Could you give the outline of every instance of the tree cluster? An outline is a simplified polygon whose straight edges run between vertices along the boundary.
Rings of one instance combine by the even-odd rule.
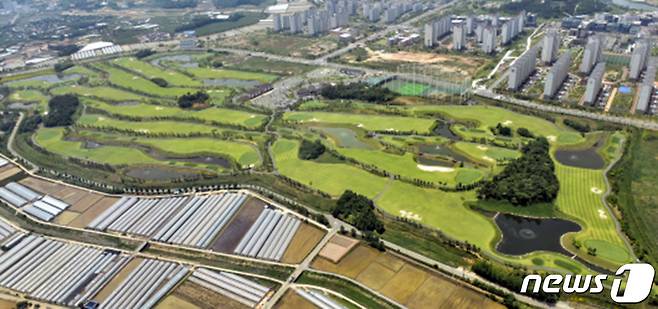
[[[489,262],[479,261],[472,266],[472,270],[477,274],[488,280],[507,288],[512,291],[520,291],[524,278],[526,274],[520,271],[506,268],[508,267],[496,266]],[[561,298],[559,294],[544,293],[541,289],[539,293],[528,293],[528,296],[552,304],[556,303]]]
[[[383,223],[377,218],[374,209],[374,204],[371,200],[364,196],[347,190],[341,196],[337,202],[335,207],[332,212],[333,216],[349,223],[365,233],[369,233],[376,232],[380,234],[383,234],[385,230]]]
[[[518,128],[517,131],[516,131],[519,136],[529,138],[534,138],[534,135],[526,128],[520,127],[522,128]]]
[[[213,0],[213,2],[216,7],[220,7],[227,8],[234,7],[242,5],[259,5],[265,2],[267,0]]]
[[[313,160],[319,157],[325,152],[326,148],[319,139],[313,142],[303,139],[301,143],[299,150],[298,157],[303,160]]]
[[[556,198],[559,190],[559,182],[554,172],[554,164],[549,153],[549,143],[545,138],[541,137],[532,141],[522,149],[522,156],[510,162],[499,175],[494,176],[492,180],[485,182],[478,192],[479,199],[503,200],[516,205],[526,206],[534,203],[551,202]]]
[[[591,131],[591,126],[587,123],[583,123],[575,120],[569,119],[564,119],[563,123],[568,126],[582,133],[586,133]]]
[[[151,81],[160,87],[167,87],[169,85],[167,81],[165,79],[157,77],[155,77],[151,79]]]
[[[65,126],[72,125],[74,122],[73,117],[77,109],[80,104],[78,98],[74,95],[67,94],[53,97],[48,103],[49,111],[47,115],[44,120],[44,125],[47,127]]]
[[[62,45],[50,45],[47,47],[51,50],[57,51],[58,56],[63,57],[68,56],[80,50],[80,47],[74,44],[64,44]]]
[[[65,60],[54,65],[54,68],[55,72],[60,73],[74,66],[73,62],[69,60]]]
[[[179,107],[184,108],[189,108],[196,104],[202,104],[207,102],[209,98],[209,95],[202,91],[198,91],[195,93],[188,93],[179,97],[178,99],[178,103]]]
[[[609,6],[602,0],[578,0],[570,1],[522,0],[520,1],[514,1],[503,4],[501,7],[504,12],[512,14],[516,14],[522,11],[534,12],[537,13],[538,17],[547,18],[561,18],[567,15],[589,15],[595,13],[609,10]]]
[[[198,2],[198,0],[154,0],[156,6],[167,9],[193,8],[197,6]]]
[[[150,49],[141,49],[135,53],[135,57],[138,59],[141,59],[149,56],[155,54],[155,51],[154,51]]]
[[[388,102],[394,99],[397,95],[393,92],[390,89],[378,86],[370,86],[364,83],[341,84],[334,85],[327,85],[322,88],[320,94],[327,99],[349,99],[360,100],[370,102]]]
[[[232,13],[228,19],[216,19],[205,16],[199,16],[195,17],[189,22],[177,27],[174,32],[181,32],[193,30],[210,24],[225,22],[234,22],[239,20],[245,16],[241,13]]]
[[[493,134],[495,135],[499,135],[503,136],[510,137],[512,136],[512,132],[511,128],[504,126],[500,123],[499,122],[495,128],[490,128]]]

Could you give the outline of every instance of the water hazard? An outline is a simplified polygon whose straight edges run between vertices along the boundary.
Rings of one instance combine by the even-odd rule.
[[[576,232],[581,230],[580,226],[574,222],[561,219],[541,219],[523,217],[507,214],[500,214],[495,217],[495,222],[503,233],[502,239],[495,249],[502,253],[512,255],[521,255],[537,251],[550,251],[564,254],[570,256],[571,254],[561,246],[560,240],[563,235],[570,232]]]

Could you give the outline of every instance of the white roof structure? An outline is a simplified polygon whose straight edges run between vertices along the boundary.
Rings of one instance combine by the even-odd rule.
[[[266,9],[266,13],[275,14],[279,14],[286,13],[287,10],[289,6],[289,4],[285,3],[283,4],[279,4],[270,6]]]
[[[110,42],[98,41],[100,42],[96,42],[88,44],[78,51],[79,52],[91,51],[100,49],[113,46],[115,44]]]

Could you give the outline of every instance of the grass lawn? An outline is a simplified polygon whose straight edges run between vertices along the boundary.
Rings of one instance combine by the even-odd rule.
[[[297,110],[302,111],[315,110],[319,110],[328,107],[329,105],[326,101],[322,100],[310,100],[301,104],[297,109]]]
[[[107,64],[103,63],[101,64],[97,64],[96,66],[109,74],[108,79],[110,83],[123,87],[147,94],[148,95],[159,97],[177,97],[187,93],[192,93],[197,91],[197,89],[191,88],[161,87],[150,81],[141,77],[111,66]]]
[[[49,98],[41,92],[37,90],[17,90],[12,92],[8,98],[9,102],[33,103],[37,103],[39,110],[46,112]]]
[[[431,87],[428,85],[405,82],[399,85],[394,82],[390,84],[389,89],[402,95],[407,96],[419,96],[425,93]]]
[[[85,100],[85,104],[108,112],[112,114],[149,119],[150,118],[163,118],[172,117],[188,119],[196,119],[208,122],[212,122],[243,126],[249,128],[258,128],[266,119],[265,115],[216,107],[212,107],[197,111],[193,110],[185,110],[177,107],[163,106],[148,104],[120,105],[115,105],[93,100]]]
[[[258,151],[255,145],[251,145],[243,142],[239,142],[227,141],[209,138],[167,138],[163,139],[157,138],[140,138],[134,139],[137,143],[151,146],[158,149],[171,153],[184,155],[203,154],[217,154],[230,156],[242,167],[256,166],[261,164],[261,159]]]
[[[452,147],[474,160],[486,164],[494,164],[500,160],[508,160],[518,158],[522,154],[518,151],[496,146],[464,142],[456,142]]]
[[[89,160],[94,162],[114,165],[135,164],[143,164],[162,163],[145,154],[140,150],[128,147],[104,146],[97,148],[84,148],[81,142],[66,141],[62,139],[64,135],[64,128],[41,128],[35,134],[34,139],[37,144],[51,152],[67,157],[72,157],[80,159]]]
[[[472,106],[450,105],[434,105],[430,106],[420,106],[410,107],[409,110],[416,113],[441,113],[452,119],[474,122],[478,124],[478,129],[483,132],[487,136],[492,136],[489,128],[494,127],[499,123],[515,129],[522,127],[526,128],[536,135],[544,136],[558,144],[574,144],[584,141],[579,133],[573,130],[562,129],[553,123],[543,119],[518,113],[502,108],[482,105]]]
[[[325,123],[348,124],[363,128],[367,130],[383,131],[422,132],[429,132],[435,121],[431,119],[423,119],[407,117],[370,115],[362,115],[335,113],[316,112],[290,112],[284,114],[283,119],[289,121],[304,123],[312,122]]]
[[[126,130],[152,134],[182,134],[205,133],[221,132],[222,129],[208,125],[193,123],[187,123],[172,121],[143,121],[137,122],[120,120],[101,115],[89,114],[85,114],[79,118],[77,123],[85,127],[106,128],[113,128],[121,130]]]
[[[251,72],[235,70],[223,69],[216,69],[200,67],[195,68],[188,68],[187,71],[191,74],[200,79],[227,79],[248,80],[252,80],[257,81],[263,83],[270,83],[276,80],[278,77],[277,75],[262,73]]]
[[[76,85],[72,85],[70,86],[65,86],[52,89],[50,91],[53,95],[72,94],[76,94],[81,96],[96,97],[102,98],[105,100],[118,102],[133,101],[142,101],[147,98],[137,94],[111,87],[88,87]]]
[[[145,62],[136,59],[132,57],[124,57],[113,60],[113,63],[132,71],[137,72],[149,78],[161,78],[167,81],[170,85],[186,87],[199,87],[203,85],[203,83],[179,72],[172,70],[164,70]]]
[[[379,169],[387,171],[393,174],[396,174],[408,179],[419,179],[436,183],[444,183],[454,187],[458,182],[457,178],[463,170],[466,174],[462,175],[461,180],[471,181],[469,182],[463,182],[463,184],[469,184],[475,182],[483,177],[483,173],[475,169],[465,168],[456,168],[451,171],[441,172],[436,172],[424,171],[419,168],[417,163],[414,159],[414,155],[410,153],[406,153],[403,155],[399,155],[387,153],[380,150],[372,150],[353,148],[337,148],[338,152],[346,156],[368,165],[374,165]],[[478,177],[469,177],[473,174],[478,175]]]

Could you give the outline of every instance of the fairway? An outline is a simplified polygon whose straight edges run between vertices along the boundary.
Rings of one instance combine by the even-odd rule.
[[[205,133],[209,134],[215,132],[221,132],[219,128],[207,125],[194,123],[186,123],[171,121],[143,121],[137,122],[120,120],[101,115],[91,114],[86,114],[81,116],[77,123],[83,127],[100,128],[117,129],[121,131],[132,131],[136,133],[147,134],[169,134],[173,135],[182,134]]]
[[[53,153],[64,156],[93,161],[94,162],[115,165],[142,164],[161,163],[150,157],[141,151],[130,147],[104,146],[96,148],[84,148],[82,142],[63,141],[64,131],[62,128],[41,128],[35,135],[34,139],[37,144],[42,147]]]
[[[167,71],[154,66],[150,64],[131,57],[126,57],[120,58],[111,61],[115,64],[120,66],[125,69],[136,72],[150,79],[157,78],[161,78],[167,81],[171,85],[186,87],[198,87],[203,86],[201,82],[193,79],[188,76],[173,70],[169,70]]]
[[[494,146],[463,142],[458,142],[453,145],[454,148],[475,161],[489,165],[494,164],[500,161],[505,161],[517,158],[521,156],[520,152],[515,150]]]
[[[573,130],[568,130],[560,128],[555,124],[543,119],[518,113],[497,107],[482,105],[473,106],[451,105],[434,105],[430,106],[415,106],[408,109],[418,114],[431,113],[441,113],[452,119],[466,121],[472,121],[478,123],[478,129],[483,132],[488,136],[492,136],[489,128],[494,127],[499,123],[505,126],[511,127],[515,130],[519,128],[526,128],[534,134],[543,136],[553,142],[560,144],[575,144],[583,141],[584,139],[579,133]]]
[[[70,85],[72,86],[67,86],[51,89],[50,92],[55,95],[72,94],[88,97],[95,97],[102,98],[105,100],[117,102],[132,101],[142,101],[147,99],[146,97],[133,93],[110,87],[88,87],[76,85]]]
[[[96,64],[96,67],[104,71],[109,75],[108,79],[111,84],[133,90],[140,93],[145,93],[146,95],[158,97],[178,97],[187,93],[193,93],[197,91],[197,89],[191,88],[169,87],[160,87],[151,81],[136,75],[129,73],[128,72],[103,63],[104,64]]]
[[[261,126],[266,119],[265,115],[234,110],[216,107],[212,107],[197,111],[191,110],[187,110],[176,107],[164,106],[140,103],[141,104],[121,105],[115,105],[93,100],[88,100],[84,102],[90,106],[97,108],[116,115],[149,119],[157,118],[196,119],[206,122],[243,126],[247,128],[255,128]]]
[[[364,115],[320,112],[290,112],[284,114],[283,120],[302,123],[331,123],[352,125],[363,128],[367,130],[382,131],[419,132],[429,132],[435,121],[431,119],[425,119],[406,117],[392,116]]]
[[[260,165],[261,161],[260,155],[255,146],[246,143],[226,141],[208,138],[162,139],[156,138],[152,139],[144,138],[136,138],[135,142],[146,145],[171,153],[179,155],[212,154],[210,155],[225,155],[230,157],[238,163],[240,167],[247,168],[245,167]]]
[[[248,80],[253,80],[257,81],[261,83],[270,83],[278,79],[277,75],[262,73],[250,72],[244,71],[240,71],[225,69],[218,69],[204,68],[201,67],[197,68],[188,68],[186,71],[193,75],[197,78],[204,79],[225,79]]]

